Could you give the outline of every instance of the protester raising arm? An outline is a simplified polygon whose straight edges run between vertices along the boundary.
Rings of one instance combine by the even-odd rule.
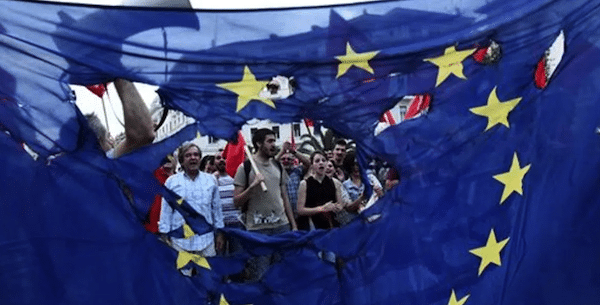
[[[125,139],[115,147],[113,155],[115,158],[132,151],[142,146],[149,144],[154,140],[155,134],[153,128],[153,124],[149,110],[143,101],[139,93],[132,82],[122,79],[116,79],[114,84],[121,100],[124,114],[125,134]]]

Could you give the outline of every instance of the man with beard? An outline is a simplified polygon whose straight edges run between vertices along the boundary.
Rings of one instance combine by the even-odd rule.
[[[200,171],[201,152],[199,147],[192,143],[182,145],[178,150],[178,159],[183,169],[183,171],[169,177],[166,181],[165,186],[173,191],[184,199],[191,207],[205,218],[207,222],[217,228],[223,228],[223,219],[221,203],[219,192],[216,180],[213,175]],[[204,257],[211,256],[215,256],[217,251],[222,252],[224,244],[224,239],[221,233],[214,234],[212,231],[201,235],[194,235],[188,238],[171,238],[174,247],[179,250],[183,250],[191,253],[198,254]],[[186,223],[179,212],[173,210],[169,204],[163,199],[159,225],[159,232],[163,233],[167,233],[177,229]]]
[[[346,141],[342,139],[340,139],[336,141],[333,151],[333,162],[336,167],[342,167],[345,157],[346,157],[347,145]]]
[[[333,155],[332,161],[336,169],[335,177],[341,181],[347,180],[349,173],[345,171],[343,164],[346,157],[347,151],[347,144],[345,140],[339,138],[335,144],[332,155]]]
[[[238,168],[234,180],[234,202],[235,206],[245,212],[245,225],[247,230],[269,235],[274,235],[297,229],[293,214],[286,192],[287,173],[282,169],[280,164],[272,158],[278,153],[275,144],[275,134],[271,129],[263,128],[256,131],[251,139],[256,151],[252,157],[257,165],[259,173],[255,173],[253,169],[246,172],[246,167],[251,165],[246,161]],[[269,266],[279,258],[275,255],[250,258],[246,271],[248,276],[247,280],[253,282],[260,279]],[[267,187],[267,191],[263,191],[259,185],[264,181]]]
[[[240,210],[236,208],[233,202],[234,188],[234,180],[226,171],[226,160],[222,155],[222,153],[219,153],[214,156],[216,170],[214,174],[216,178],[222,205],[224,226],[230,228],[244,229],[244,226],[241,222],[241,214]],[[229,237],[226,239],[225,254],[231,254],[236,253],[242,249],[241,243],[235,237]]]

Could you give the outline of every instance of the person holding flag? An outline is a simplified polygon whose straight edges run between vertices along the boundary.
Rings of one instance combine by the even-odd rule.
[[[243,211],[245,215],[244,220],[247,230],[268,235],[277,235],[292,230],[298,230],[286,192],[286,185],[288,178],[287,173],[282,168],[281,164],[272,158],[278,153],[275,144],[275,134],[271,129],[263,128],[256,131],[251,139],[256,151],[251,157],[254,164],[250,169],[252,162],[244,162],[237,170],[234,180],[234,205]],[[259,280],[273,262],[277,260],[275,254],[250,258],[247,268],[248,281],[253,282]],[[266,186],[266,192],[260,186],[263,181]]]

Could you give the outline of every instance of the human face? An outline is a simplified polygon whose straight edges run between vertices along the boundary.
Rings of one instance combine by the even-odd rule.
[[[197,147],[193,146],[192,146],[184,152],[183,161],[181,165],[186,173],[195,173],[199,171],[200,161],[200,153]]]
[[[321,176],[325,175],[325,170],[327,161],[325,157],[326,156],[324,156],[320,154],[317,154],[313,156],[312,167],[313,168],[316,175]]]
[[[281,158],[281,163],[284,168],[289,170],[290,169],[292,168],[294,164],[295,158],[292,154],[288,153],[285,153]]]
[[[213,173],[217,170],[216,167],[214,159],[213,159],[211,160],[210,160],[206,163],[204,171],[208,173]]]
[[[270,134],[267,134],[263,143],[259,143],[259,151],[263,156],[268,158],[273,157],[277,154],[277,149],[275,143],[276,140],[274,135]]]
[[[338,144],[334,147],[333,153],[333,157],[334,159],[337,163],[341,163],[344,159],[346,155],[346,148],[344,145]]]
[[[216,169],[220,172],[225,172],[226,170],[226,160],[221,154],[217,154],[215,157],[215,165]]]
[[[331,178],[334,175],[335,171],[335,167],[332,161],[330,160],[329,160],[326,162],[325,175]]]

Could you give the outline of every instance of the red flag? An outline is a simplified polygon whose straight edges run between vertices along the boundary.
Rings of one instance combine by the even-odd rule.
[[[546,51],[543,56],[538,62],[535,70],[534,79],[536,87],[540,89],[544,89],[553,75],[562,60],[564,54],[565,48],[565,36],[562,30],[560,33],[552,44]]]
[[[391,111],[392,110],[387,110],[382,116],[379,121],[382,122],[388,123],[390,125],[396,125],[396,120],[395,120]]]
[[[314,126],[314,122],[310,119],[305,118],[304,120],[305,124],[307,127]]]
[[[226,160],[226,172],[232,177],[234,177],[238,167],[243,163],[245,159],[245,155],[244,148],[246,144],[241,132],[238,133],[237,143],[227,143],[223,151],[222,155]]]
[[[431,97],[428,93],[424,95],[416,95],[413,99],[413,100],[410,104],[405,115],[404,119],[408,119],[416,117],[427,111],[429,108]]]
[[[544,57],[538,61],[535,71],[534,78],[535,83],[536,87],[541,88],[539,89],[544,89],[547,85],[548,84],[546,63],[546,58]]]
[[[87,89],[99,97],[102,98],[102,97],[106,91],[106,85],[104,84],[99,84],[95,85],[92,85],[86,86]]]

